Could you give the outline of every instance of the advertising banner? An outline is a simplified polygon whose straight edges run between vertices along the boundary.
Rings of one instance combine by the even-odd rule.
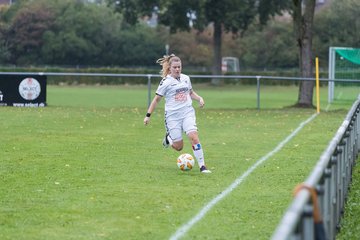
[[[0,75],[0,106],[5,106],[28,107],[42,107],[46,106],[46,76],[42,75]]]

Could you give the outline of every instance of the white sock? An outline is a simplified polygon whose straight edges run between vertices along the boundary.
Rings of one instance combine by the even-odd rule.
[[[171,147],[173,143],[173,141],[169,135],[167,135],[167,139],[170,145]]]
[[[194,155],[198,163],[199,167],[203,167],[201,166],[205,165],[204,159],[204,155],[203,150],[200,143],[199,143],[197,144],[196,144],[192,146]]]

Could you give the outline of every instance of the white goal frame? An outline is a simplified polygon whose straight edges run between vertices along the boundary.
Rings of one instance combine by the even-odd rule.
[[[329,81],[328,82],[328,103],[332,103],[334,99],[335,80],[335,76],[336,56],[336,50],[342,49],[343,50],[352,50],[356,48],[344,47],[330,47],[329,50],[328,77]]]

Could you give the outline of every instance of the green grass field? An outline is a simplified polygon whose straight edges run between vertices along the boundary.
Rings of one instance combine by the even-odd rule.
[[[48,108],[0,108],[1,135],[0,202],[0,239],[158,239],[167,239],[195,215],[210,201],[225,189],[262,157],[271,151],[305,120],[315,113],[315,109],[295,109],[287,107],[296,102],[298,87],[262,87],[261,92],[261,111],[256,109],[256,87],[241,86],[212,88],[203,86],[195,89],[207,101],[204,110],[196,107],[200,138],[204,149],[207,164],[213,173],[209,175],[201,175],[197,168],[189,172],[181,172],[176,165],[176,158],[181,153],[168,149],[163,149],[161,143],[164,133],[162,104],[152,115],[151,124],[145,127],[143,121],[147,104],[147,91],[145,86],[62,87],[48,86]],[[335,103],[323,111],[278,152],[254,171],[228,196],[217,204],[185,235],[183,239],[269,239],[292,199],[292,191],[295,186],[305,180],[340,125],[355,98],[349,97]],[[326,88],[322,92],[321,105],[326,106]],[[190,146],[186,140],[183,152],[192,153]]]

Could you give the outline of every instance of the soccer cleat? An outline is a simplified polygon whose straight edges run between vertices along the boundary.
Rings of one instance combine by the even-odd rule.
[[[166,133],[166,134],[162,142],[162,143],[164,147],[164,148],[168,148],[170,144],[167,138],[168,137],[168,133]]]
[[[207,169],[205,165],[204,165],[200,168],[200,172],[203,173],[211,173],[211,171]]]

